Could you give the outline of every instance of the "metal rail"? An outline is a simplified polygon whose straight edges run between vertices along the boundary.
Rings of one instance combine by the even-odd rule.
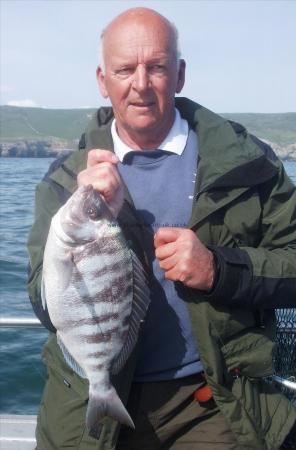
[[[292,334],[296,334],[296,328],[292,327],[282,327],[278,328],[276,332],[279,333]]]
[[[20,328],[18,327],[25,328],[43,328],[43,326],[39,320],[39,319],[32,317],[25,318],[17,317],[0,317],[0,328],[14,328],[12,327]],[[296,382],[292,381],[288,379],[285,379],[276,375],[269,377],[272,381],[285,387],[296,392]]]
[[[284,386],[285,387],[294,391],[296,391],[296,382],[292,381],[288,379],[285,379],[281,377],[275,375],[271,377],[273,381]]]
[[[0,414],[0,448],[3,450],[32,450],[36,448],[35,432],[37,419],[36,415],[20,415],[4,414]]]
[[[11,328],[15,327],[17,328],[21,327],[22,328],[44,328],[44,327],[41,322],[37,318],[31,317],[0,317],[0,328]]]

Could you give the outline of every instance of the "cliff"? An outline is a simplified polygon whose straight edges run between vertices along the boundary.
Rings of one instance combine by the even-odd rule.
[[[0,142],[0,157],[56,157],[63,154],[70,153],[78,148],[78,140],[67,141],[55,139],[50,139],[48,140],[20,140]],[[285,146],[263,139],[262,140],[271,146],[279,158],[283,160],[296,159],[296,143]]]
[[[0,156],[7,157],[53,157],[77,149],[79,140],[96,109],[58,109],[30,108],[6,106],[0,106]],[[242,113],[226,113],[222,115],[226,118],[240,123],[246,127],[248,131],[270,144],[280,158],[285,159],[296,159],[296,113],[266,114]]]
[[[283,160],[295,159],[296,161],[296,143],[290,144],[285,146],[277,144],[278,143],[271,142],[265,139],[261,139],[265,142],[272,147],[272,148],[279,158]]]
[[[0,141],[0,157],[55,157],[59,155],[69,153],[78,148],[78,140],[63,140],[55,138],[48,138],[50,139],[34,140],[22,139],[10,140],[6,140]]]

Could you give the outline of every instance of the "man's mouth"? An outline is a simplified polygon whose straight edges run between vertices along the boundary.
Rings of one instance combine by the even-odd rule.
[[[135,107],[142,108],[149,108],[154,105],[154,102],[131,102],[130,105]]]

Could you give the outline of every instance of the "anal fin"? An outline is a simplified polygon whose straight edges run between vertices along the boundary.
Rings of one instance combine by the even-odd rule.
[[[64,358],[66,362],[73,371],[83,378],[87,378],[87,377],[84,371],[81,367],[73,357],[68,350],[59,334],[59,332],[57,332],[57,342],[63,354]]]

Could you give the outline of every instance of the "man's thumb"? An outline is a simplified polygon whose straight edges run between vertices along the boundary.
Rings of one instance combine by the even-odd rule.
[[[175,227],[160,227],[155,234],[154,238],[154,242],[155,248],[156,248],[167,243],[173,242],[177,240],[181,233],[182,229]]]

